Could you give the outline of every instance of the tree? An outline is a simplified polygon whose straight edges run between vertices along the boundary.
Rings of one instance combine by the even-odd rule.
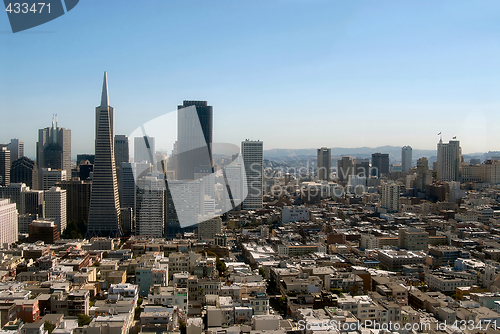
[[[179,322],[179,329],[181,334],[186,334],[186,322],[185,324],[184,320],[180,319]]]
[[[54,326],[50,321],[46,320],[44,323],[44,330],[45,330],[49,333],[47,334],[52,334],[53,329],[54,331]]]
[[[62,238],[71,239],[83,239],[83,234],[84,236],[87,230],[87,223],[84,221],[76,222],[78,221],[70,221],[69,223],[68,221],[64,234],[63,232]]]
[[[259,274],[264,278],[266,277],[266,273],[263,267],[259,267]]]
[[[90,324],[91,320],[92,319],[88,316],[84,314],[79,314],[78,317],[78,326],[81,327]]]
[[[216,263],[216,267],[219,273],[219,276],[223,276],[227,268],[224,262],[220,261],[217,257]]]

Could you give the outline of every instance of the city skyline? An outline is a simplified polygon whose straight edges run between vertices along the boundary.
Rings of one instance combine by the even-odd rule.
[[[295,1],[291,3],[243,2],[238,3],[193,1],[188,4],[147,1],[139,8],[126,2],[118,8],[107,2],[86,1],[65,16],[39,27],[15,34],[0,34],[1,51],[0,105],[4,118],[0,142],[7,142],[12,138],[21,138],[25,143],[26,156],[34,158],[36,130],[46,125],[54,110],[54,102],[65,107],[57,109],[60,125],[72,130],[73,152],[92,153],[92,117],[88,114],[99,83],[98,77],[105,70],[112,73],[115,82],[113,103],[120,112],[117,116],[116,133],[127,135],[139,125],[175,109],[179,101],[194,99],[208,101],[217,109],[214,118],[214,142],[238,143],[246,137],[265,141],[267,149],[280,148],[353,147],[394,145],[425,149],[435,148],[438,132],[461,139],[465,154],[500,149],[500,134],[495,124],[500,124],[499,69],[496,60],[500,55],[497,43],[500,31],[496,29],[500,4],[488,2],[458,3],[449,1],[410,3],[339,3]],[[108,52],[95,57],[95,40],[106,40]],[[309,136],[283,136],[290,127]],[[0,31],[10,31],[6,15],[0,22]],[[145,9],[155,6],[155,15]]]

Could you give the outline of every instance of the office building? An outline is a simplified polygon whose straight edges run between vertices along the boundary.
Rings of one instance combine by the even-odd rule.
[[[154,164],[155,156],[155,138],[148,136],[141,137],[134,137],[134,163],[145,163]]]
[[[228,199],[228,203],[225,203],[225,207],[232,208],[234,202],[235,207],[242,203],[244,195],[247,191],[247,184],[243,182],[245,181],[244,174],[244,170],[241,157],[234,159],[231,165],[228,165],[224,167],[223,171],[225,174],[226,181],[229,186],[231,191],[232,203],[231,202],[231,198]]]
[[[127,208],[132,209],[133,214],[135,214],[136,198],[136,188],[133,170],[132,163],[123,162],[118,172],[119,190],[119,196],[121,208]]]
[[[18,233],[28,233],[28,226],[32,221],[38,217],[43,217],[45,211],[44,208],[44,197],[43,191],[37,190],[32,190],[23,183],[12,183],[6,187],[0,187],[0,198],[9,199],[11,204],[15,204],[18,214]]]
[[[209,241],[214,240],[217,234],[221,234],[222,232],[222,219],[219,217],[214,217],[214,218],[201,222],[198,225],[198,239],[202,241]]]
[[[399,229],[399,233],[398,240],[399,248],[408,250],[412,251],[419,250],[428,250],[429,240],[429,233],[422,229],[411,227],[409,228],[403,228]]]
[[[95,165],[91,164],[89,160],[85,160],[81,162],[78,167],[79,171],[79,178],[84,181],[87,180],[91,180],[92,178],[94,166]]]
[[[354,175],[355,173],[355,169],[353,164],[353,160],[349,157],[345,156],[338,160],[337,176],[340,183],[341,182],[347,182],[349,177],[349,175]]]
[[[129,151],[129,141],[128,136],[124,135],[115,135],[114,139],[115,159],[115,163],[118,168],[120,168],[122,163],[128,163],[130,162]]]
[[[136,235],[146,235],[159,238],[163,237],[164,231],[164,214],[165,194],[164,190],[165,186],[164,180],[159,178],[156,176],[149,175],[137,180],[136,210]]]
[[[8,186],[10,183],[10,167],[11,169],[10,152],[6,146],[0,146],[0,186]]]
[[[318,175],[318,179],[321,180],[329,181],[330,179],[331,167],[331,150],[325,147],[323,147],[317,150],[317,163]]]
[[[53,187],[48,190],[44,191],[45,207],[45,218],[53,219],[55,223],[58,227],[58,231],[63,234],[66,228],[67,224],[67,191],[58,187]]]
[[[376,176],[379,177],[383,174],[385,174],[389,173],[389,154],[375,153],[373,154],[372,155],[372,176]]]
[[[16,204],[11,203],[9,199],[0,199],[0,248],[7,248],[13,243],[18,242],[18,212],[16,208]]]
[[[176,176],[177,180],[190,180],[194,179],[194,173],[196,168],[200,166],[210,166],[213,172],[212,150],[213,124],[213,107],[208,105],[207,101],[183,101],[183,105],[178,106],[178,138],[176,148],[175,164]],[[194,110],[188,107],[194,107]]]
[[[11,183],[24,183],[32,189],[37,189],[39,184],[38,175],[38,169],[35,161],[32,160],[27,157],[23,156],[13,161],[11,165],[10,175]]]
[[[400,185],[392,183],[382,185],[381,207],[385,209],[389,212],[398,212],[399,210],[400,186]]]
[[[401,271],[404,265],[408,265],[425,263],[425,258],[423,255],[416,252],[402,250],[398,251],[394,250],[378,250],[378,259],[382,268],[387,269],[393,271]]]
[[[67,180],[65,181],[61,181],[58,185],[61,189],[66,190],[66,202],[67,222],[75,222],[79,223],[84,222],[88,222],[89,209],[90,205],[90,200],[92,188],[92,184],[90,181],[72,180]]]
[[[415,187],[418,191],[423,192],[425,192],[426,186],[432,184],[432,174],[429,170],[428,165],[428,161],[426,157],[422,157],[417,160],[416,173],[417,177],[416,175]]]
[[[195,229],[197,224],[199,223],[202,212],[204,195],[203,190],[202,182],[200,179],[188,182],[176,180],[172,181],[168,181],[168,188],[174,195],[172,198],[172,203],[174,203],[175,211],[179,224],[182,224],[183,228],[190,226]],[[168,218],[173,220],[172,223],[176,221],[176,216]],[[170,202],[169,198],[166,202]]]
[[[402,149],[402,159],[401,157],[402,163],[402,171],[407,173],[412,166],[412,148],[409,146],[403,146]]]
[[[39,189],[42,190],[48,190],[52,187],[57,183],[68,179],[68,175],[66,170],[62,170],[47,168],[43,168],[39,170]]]
[[[241,149],[244,165],[246,177],[248,193],[242,204],[242,209],[247,210],[257,210],[262,209],[263,203],[263,141],[254,141],[246,139],[248,140],[243,141],[241,145]]]
[[[7,146],[7,150],[11,151],[10,152],[10,159],[11,163],[16,160],[24,156],[24,144],[22,140],[16,139],[11,139],[11,141]]]
[[[89,213],[88,230],[88,235],[104,235],[117,236],[121,235],[120,218],[120,208],[114,150],[114,108],[109,105],[107,78],[106,72],[105,72],[100,106],[96,107],[96,128],[95,151],[95,160],[93,174],[93,179]]]
[[[27,214],[42,217],[44,216],[45,209],[45,205],[44,192],[40,190],[33,190],[29,189],[24,189],[21,193],[21,200],[22,202],[20,207],[22,209],[17,211],[21,214]]]
[[[449,143],[443,143],[441,138],[437,146],[437,180],[445,182],[448,181],[460,181],[460,171],[462,159],[461,152],[460,144],[458,140],[450,140]]]
[[[182,228],[180,226],[180,222],[176,210],[172,195],[171,194],[169,186],[167,186],[165,190],[165,230],[164,234],[165,238],[170,239],[174,239],[178,234],[182,232]],[[176,181],[168,181],[169,184]]]
[[[35,220],[29,225],[29,237],[28,242],[33,242],[42,241],[46,244],[54,244],[56,240],[60,239],[61,234],[58,230],[58,227],[53,220],[47,219],[41,219]]]
[[[47,168],[51,168],[55,170],[65,170],[69,176],[71,173],[71,130],[58,127],[57,117],[53,117],[52,122],[52,126],[43,129],[39,129],[39,133],[37,145],[37,161],[38,169]]]
[[[120,224],[121,224],[124,235],[125,236],[129,236],[135,227],[135,219],[134,217],[135,213],[132,208],[121,208],[120,211]]]
[[[355,158],[354,161],[355,172],[354,173],[359,176],[362,177],[368,178],[370,175],[369,170],[370,172],[370,163],[369,159],[363,158]]]

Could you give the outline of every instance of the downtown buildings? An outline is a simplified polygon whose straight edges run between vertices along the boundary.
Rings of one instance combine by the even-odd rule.
[[[37,153],[37,164],[39,171],[43,168],[50,168],[56,170],[64,170],[69,175],[71,175],[71,130],[59,127],[56,116],[54,116],[52,120],[52,126],[39,130],[36,155]]]

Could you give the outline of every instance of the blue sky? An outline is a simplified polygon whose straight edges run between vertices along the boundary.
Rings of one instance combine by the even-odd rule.
[[[110,102],[115,108],[116,134],[129,134],[140,125],[173,110],[186,99],[207,100],[214,108],[214,141],[237,144],[246,138],[264,140],[265,149],[282,148],[347,147],[393,145],[407,145],[421,149],[434,149],[438,140],[437,132],[442,132],[444,141],[457,136],[465,153],[500,149],[500,1],[384,1],[260,0],[200,1],[160,0],[122,1],[82,0],[74,9],[58,19],[24,32],[12,34],[6,13],[0,15],[0,141],[6,143],[13,137],[24,139],[28,156],[34,156],[37,130],[50,125],[52,114],[57,112],[60,126],[72,129],[72,154],[93,152],[95,107],[99,104],[103,70],[108,72]]]

